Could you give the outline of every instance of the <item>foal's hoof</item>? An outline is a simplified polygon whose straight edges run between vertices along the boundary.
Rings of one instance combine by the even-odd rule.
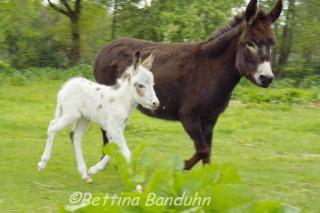
[[[85,178],[84,177],[85,182],[90,183],[94,182],[93,181],[91,177],[89,176]]]
[[[93,175],[97,173],[98,171],[94,166],[92,167],[90,167],[88,171],[89,176],[90,175]]]
[[[44,171],[45,165],[44,167],[40,161],[37,165],[37,169],[40,173],[43,169]]]
[[[144,190],[143,189],[141,185],[136,185],[136,189],[133,191],[140,193]]]

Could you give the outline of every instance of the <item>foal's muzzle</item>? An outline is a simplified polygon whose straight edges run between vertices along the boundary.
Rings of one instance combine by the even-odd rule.
[[[152,102],[152,109],[153,111],[157,109],[159,107],[160,103],[158,99],[154,100]]]

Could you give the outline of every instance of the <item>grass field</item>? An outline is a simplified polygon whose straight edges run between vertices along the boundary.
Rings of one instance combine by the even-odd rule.
[[[301,208],[309,212],[320,212],[320,108],[314,104],[264,104],[242,103],[238,101],[232,101],[229,107],[220,119],[215,130],[213,157],[213,161],[233,164],[237,167],[244,184],[251,186],[261,199],[267,198],[280,199],[287,203]],[[55,212],[64,205],[68,203],[68,198],[72,192],[79,191],[97,193],[114,193],[121,192],[121,186],[118,172],[113,162],[102,172],[93,177],[95,183],[89,184],[83,182],[78,174],[74,155],[68,136],[69,130],[65,130],[57,136],[52,157],[46,169],[40,173],[36,170],[36,165],[43,151],[46,138],[46,131],[48,124],[54,113],[56,93],[62,83],[58,80],[43,80],[20,86],[2,83],[0,87],[0,212]],[[151,119],[136,111],[131,118],[126,132],[126,136],[130,149],[139,144],[145,144],[157,151],[156,162],[161,165],[163,159],[172,154],[188,159],[193,153],[193,143],[184,132],[180,123]],[[84,148],[85,156],[88,166],[93,165],[101,156],[101,140],[99,128],[92,124],[84,142]]]

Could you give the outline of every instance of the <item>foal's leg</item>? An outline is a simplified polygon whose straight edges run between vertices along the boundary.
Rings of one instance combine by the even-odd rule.
[[[111,157],[103,153],[103,154],[99,162],[93,166],[89,168],[88,173],[90,174],[88,175],[93,175],[100,171],[104,169],[111,159]],[[110,142],[107,136],[107,133],[102,127],[101,130],[103,137],[103,147]]]
[[[104,169],[109,162],[111,158],[110,156],[106,155],[104,155],[99,162],[95,165],[89,168],[88,173],[89,175],[93,175]]]
[[[78,170],[82,178],[83,179],[88,182],[92,182],[92,180],[90,176],[88,175],[87,170],[86,164],[84,158],[82,150],[82,139],[87,129],[89,122],[88,120],[84,118],[80,118],[77,123],[73,131],[73,138],[72,136],[73,141],[73,145],[76,157],[78,168]]]
[[[120,129],[118,129],[113,130],[108,130],[109,138],[111,140],[119,146],[120,150],[120,151],[124,156],[128,163],[129,162],[130,162],[131,157],[131,153],[128,147],[127,146],[123,133],[124,132]],[[103,170],[108,163],[110,161],[111,157],[107,155],[104,155],[100,161],[89,169],[89,174],[95,174],[100,171]]]
[[[123,154],[123,155],[127,161],[128,162],[130,162],[131,158],[131,153],[126,143],[125,138],[123,134],[123,130],[119,128],[120,129],[108,129],[109,140],[117,144],[120,149],[120,153]]]
[[[53,145],[55,134],[59,131],[63,129],[69,125],[75,122],[77,118],[76,116],[63,116],[52,120],[49,125],[48,130],[48,136],[47,141],[44,152],[39,163],[38,164],[38,169],[39,171],[43,170],[46,166],[51,154],[51,152]]]
[[[208,158],[209,152],[209,148],[202,130],[201,122],[199,118],[193,118],[188,115],[189,116],[182,116],[180,120],[181,120],[182,123],[185,130],[189,135],[194,142],[196,152],[190,159],[185,161],[185,165],[184,169],[187,170],[191,169],[199,160],[203,159]]]

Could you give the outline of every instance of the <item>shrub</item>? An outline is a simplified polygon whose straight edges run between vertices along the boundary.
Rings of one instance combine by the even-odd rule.
[[[319,100],[320,98],[318,95],[319,93],[319,88],[311,88],[307,89],[303,88],[295,88],[291,87],[287,88],[278,86],[267,89],[262,89],[251,86],[245,86],[239,85],[233,94],[233,99],[239,100],[245,103],[276,103],[291,104],[298,103],[315,102]]]
[[[298,208],[291,207],[279,201],[269,200],[259,200],[249,187],[242,184],[236,169],[233,165],[223,165],[213,164],[200,168],[196,168],[190,171],[182,171],[182,160],[173,157],[170,162],[163,167],[155,168],[148,179],[147,176],[154,166],[149,164],[145,154],[151,152],[139,146],[133,153],[133,162],[128,165],[119,153],[115,144],[109,144],[105,149],[108,154],[111,155],[118,165],[122,183],[128,191],[120,194],[122,197],[139,199],[136,205],[112,205],[111,200],[105,203],[98,205],[89,202],[86,206],[78,208],[75,212],[143,212],[197,212],[201,213],[212,212],[253,212],[257,213],[262,212],[275,212],[279,213],[290,212],[300,212]],[[182,196],[191,198],[196,196],[208,199],[203,203],[195,202],[195,205],[179,205],[172,202],[167,205],[163,203],[163,197],[181,198]],[[142,192],[131,192],[137,184],[142,184],[143,188]],[[151,205],[155,203],[150,201],[150,194],[164,205]],[[93,198],[103,200],[104,195],[97,195]],[[63,212],[68,212],[69,206]]]
[[[10,83],[15,86],[20,86],[24,85],[28,82],[33,81],[50,79],[53,80],[66,80],[73,77],[81,76],[92,79],[93,77],[92,70],[92,66],[82,64],[62,70],[55,68],[50,67],[40,68],[29,68],[21,70],[16,70],[8,66],[3,66],[3,69],[1,69],[1,63],[0,65],[1,75],[0,77],[1,79]]]
[[[24,86],[27,82],[27,80],[25,76],[21,74],[17,73],[15,74],[10,77],[10,81],[11,85],[16,86]]]

